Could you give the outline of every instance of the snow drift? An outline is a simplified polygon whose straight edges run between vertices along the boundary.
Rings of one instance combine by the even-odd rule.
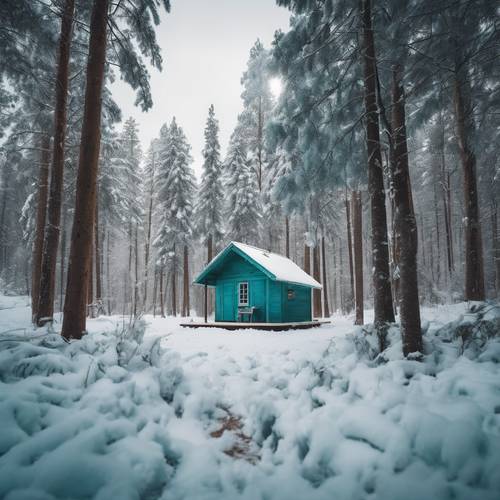
[[[467,311],[463,305],[453,321],[443,321],[435,310],[426,311],[424,362],[402,360],[398,327],[388,329],[387,348],[380,352],[379,341],[370,329],[355,328],[340,318],[317,332],[185,332],[173,321],[148,318],[133,325],[116,328],[115,321],[94,320],[91,334],[69,345],[56,334],[28,329],[29,311],[22,320],[27,330],[3,333],[0,339],[0,498],[11,500],[96,498],[101,499],[301,499],[496,499],[500,488],[500,309],[497,305],[477,304]]]

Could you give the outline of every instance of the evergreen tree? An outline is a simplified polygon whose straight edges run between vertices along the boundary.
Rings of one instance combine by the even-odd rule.
[[[180,252],[183,252],[184,292],[183,315],[189,315],[189,275],[187,253],[192,240],[194,226],[193,221],[193,202],[196,191],[196,182],[191,166],[192,158],[190,152],[190,146],[182,129],[173,118],[168,130],[160,140],[158,166],[156,177],[157,190],[158,194],[157,200],[158,230],[154,241],[160,265],[170,264],[172,273],[172,313],[176,316],[177,308],[176,285],[177,272],[180,267]]]
[[[237,126],[231,137],[228,155],[225,162],[226,178],[226,188],[228,195],[228,203],[226,211],[228,224],[227,231],[228,237],[233,240],[255,245],[259,242],[261,219],[261,202],[257,179],[247,157],[247,152],[241,129]]]
[[[247,64],[247,68],[242,77],[241,82],[244,88],[242,95],[244,110],[240,120],[245,126],[245,139],[247,143],[248,160],[256,175],[259,191],[263,190],[269,161],[264,131],[270,117],[273,101],[269,85],[270,75],[268,66],[269,54],[259,39],[258,39],[250,51],[250,56]]]
[[[204,162],[201,182],[196,210],[197,232],[207,246],[207,262],[211,260],[213,256],[213,249],[220,241],[222,237],[222,218],[223,204],[222,165],[220,157],[220,147],[218,135],[219,131],[218,121],[215,117],[214,105],[210,105],[205,131],[205,145],[203,151]]]
[[[169,0],[130,0],[126,6],[119,3],[111,12],[109,0],[94,0],[91,17],[89,47],[86,76],[85,105],[82,126],[75,206],[75,212],[73,224],[62,334],[66,338],[80,338],[85,331],[86,319],[86,283],[90,272],[96,204],[96,188],[98,172],[98,161],[100,149],[100,135],[103,85],[105,76],[106,42],[108,38],[108,27],[112,34],[111,41],[115,45],[111,57],[115,56],[125,80],[138,91],[136,103],[141,105],[144,110],[149,109],[152,104],[149,85],[148,73],[137,51],[149,58],[152,65],[160,69],[162,61],[153,26],[159,24],[158,5],[162,4],[168,12],[170,7]],[[120,27],[116,26],[119,18]]]

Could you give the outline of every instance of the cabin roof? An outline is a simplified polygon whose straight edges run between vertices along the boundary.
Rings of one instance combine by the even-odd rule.
[[[249,245],[232,241],[226,248],[216,255],[195,280],[194,282],[200,284],[210,284],[208,278],[209,274],[223,264],[224,259],[229,253],[234,252],[241,256],[254,265],[272,280],[292,283],[307,286],[313,288],[321,289],[322,285],[319,283],[287,257],[274,253]]]

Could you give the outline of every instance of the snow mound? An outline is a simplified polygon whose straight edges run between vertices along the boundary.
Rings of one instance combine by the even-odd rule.
[[[143,324],[139,323],[115,332],[90,334],[80,341],[68,344],[58,335],[45,334],[28,337],[7,336],[0,339],[0,418],[2,425],[0,436],[0,498],[17,499],[89,498],[104,499],[117,498],[124,499],[157,498],[172,474],[177,455],[166,431],[167,424],[175,412],[169,404],[183,377],[178,356],[160,347],[159,342],[142,342]]]
[[[332,317],[332,324],[313,330],[287,332],[227,331],[215,329],[180,329],[177,318],[148,318],[127,328],[111,328],[114,319],[103,317],[89,322],[91,334],[67,345],[57,334],[33,332],[26,327],[0,336],[0,498],[23,500],[71,499],[250,500],[389,500],[429,498],[439,500],[497,500],[500,489],[500,308],[497,304],[461,304],[447,310],[424,309],[424,353],[422,361],[403,359],[398,325],[391,325],[380,338],[372,327],[352,327],[350,318]],[[8,328],[17,328],[13,316]]]

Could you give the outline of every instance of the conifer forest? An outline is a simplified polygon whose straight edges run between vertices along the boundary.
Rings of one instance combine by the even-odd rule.
[[[494,0],[89,0],[0,0],[0,422],[0,499],[320,500],[497,499],[500,484],[500,4]]]

